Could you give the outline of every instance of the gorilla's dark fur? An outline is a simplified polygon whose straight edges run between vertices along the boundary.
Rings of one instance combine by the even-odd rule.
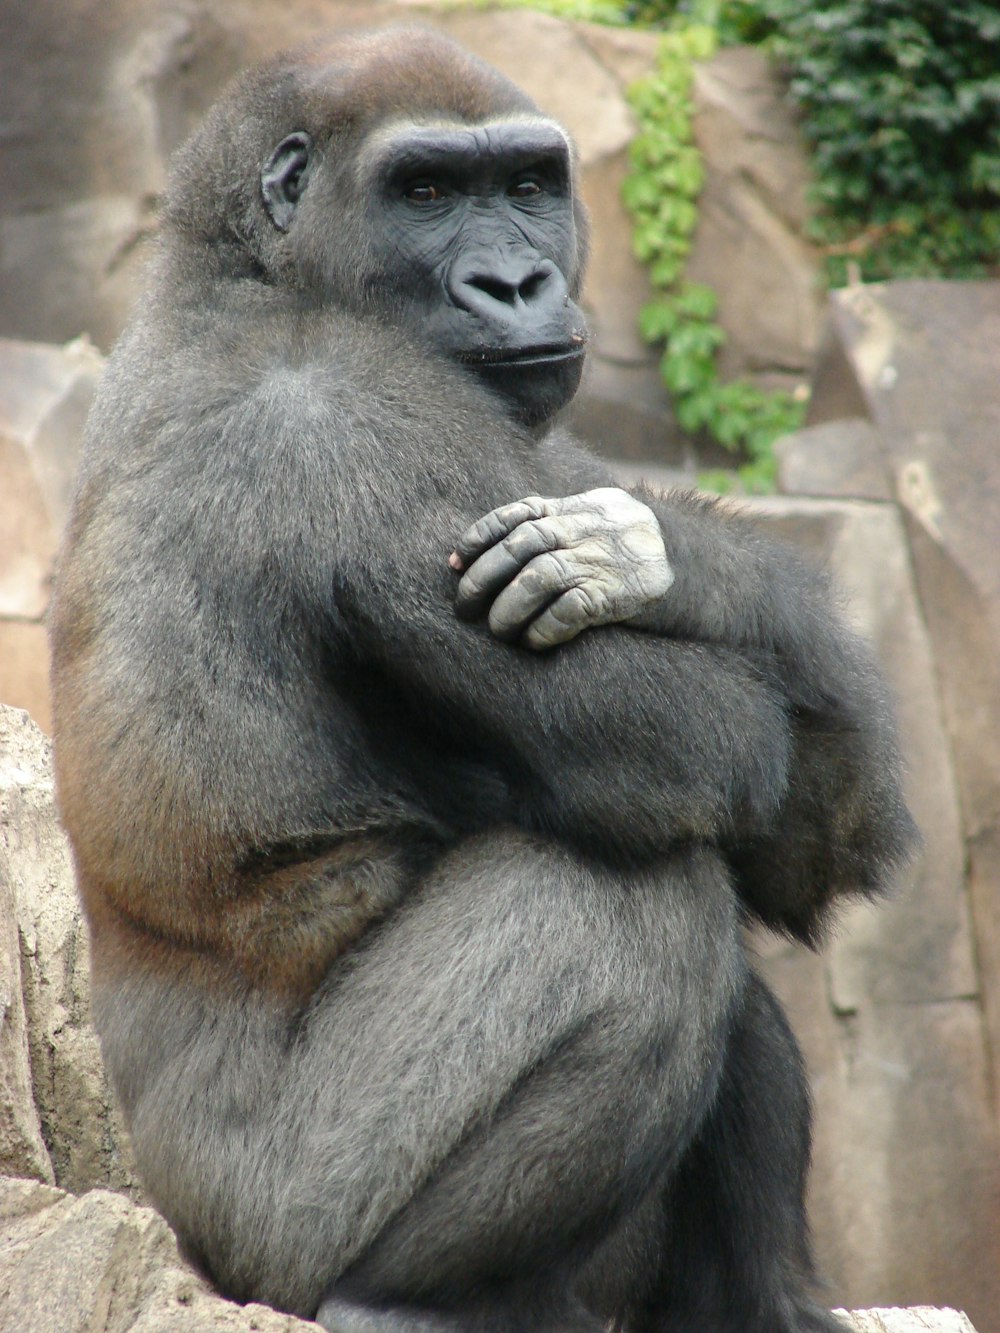
[[[152,288],[112,358],[92,419],[52,617],[59,792],[92,933],[96,1021],[149,1193],[218,1288],[353,1331],[670,1330],[674,1333],[804,1333],[838,1326],[804,1294],[810,1271],[802,1197],[810,1143],[808,1098],[798,1050],[777,1003],[750,968],[741,932],[747,917],[813,942],[836,896],[879,891],[910,846],[888,706],[867,654],[832,616],[823,580],[723,507],[687,494],[626,496],[553,421],[578,381],[585,331],[577,306],[585,231],[566,136],[501,76],[429,32],[397,30],[320,44],[249,73],[228,93],[176,161]],[[562,539],[575,522],[586,530],[580,549]]]

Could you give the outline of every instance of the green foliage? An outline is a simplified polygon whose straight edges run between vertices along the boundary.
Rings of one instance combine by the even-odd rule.
[[[657,28],[676,27],[683,25],[697,25],[712,28],[720,44],[761,41],[773,32],[773,24],[765,11],[765,4],[760,0],[630,0],[625,0],[624,9],[628,20],[638,26]]]
[[[995,0],[762,0],[763,7],[779,29],[772,47],[789,68],[792,94],[804,110],[803,128],[814,145],[816,236],[831,253],[831,279],[842,283],[847,262],[854,260],[865,279],[928,275],[979,276],[1000,258],[1000,10]]]
[[[629,21],[627,10],[627,0],[500,0],[500,7],[506,9],[531,9],[564,19],[599,23],[611,26],[620,26]],[[472,0],[473,7],[490,8],[496,0]]]
[[[665,343],[660,372],[671,395],[679,425],[690,434],[705,431],[744,460],[737,471],[744,487],[751,492],[774,489],[773,440],[800,425],[802,409],[788,394],[767,394],[745,380],[722,384],[716,365],[716,354],[726,337],[715,321],[717,299],[711,288],[682,280],[697,218],[696,201],[704,179],[701,158],[692,138],[692,60],[710,57],[716,46],[716,30],[703,24],[676,26],[661,39],[657,72],[634,88],[630,100],[641,129],[630,149],[632,171],[623,188],[623,197],[635,220],[634,252],[648,267],[659,296],[641,312],[640,329],[647,341]],[[721,489],[725,474],[714,474],[705,480]]]

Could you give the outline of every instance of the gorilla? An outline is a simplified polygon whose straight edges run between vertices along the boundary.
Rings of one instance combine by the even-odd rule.
[[[242,76],[177,156],[149,292],[112,356],[91,419],[51,617],[58,787],[92,939],[94,1018],[145,1185],[189,1256],[223,1293],[316,1319],[329,1331],[387,1333],[828,1333],[841,1325],[813,1301],[804,1201],[811,1120],[802,1060],[780,1007],[753,969],[744,928],[753,921],[814,944],[839,897],[881,892],[912,846],[887,695],[865,649],[839,623],[822,577],[721,504],[690,493],[626,492],[558,423],[579,382],[588,334],[578,304],[587,238],[569,138],[504,77],[432,32],[406,28],[320,40]]]

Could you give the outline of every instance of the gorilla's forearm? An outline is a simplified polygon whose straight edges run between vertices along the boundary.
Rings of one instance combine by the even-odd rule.
[[[383,608],[376,620],[369,611],[370,593],[356,586],[341,589],[342,609],[349,612],[350,634],[409,699],[415,711],[434,720],[441,733],[493,756],[511,776],[519,823],[548,831],[592,851],[645,856],[689,840],[717,842],[768,831],[785,792],[789,731],[781,694],[749,663],[723,646],[675,641],[616,627],[588,632],[558,650],[542,655],[497,641],[485,626],[461,624],[441,598],[424,595],[422,602],[401,597],[389,625]]]
[[[864,652],[836,615],[827,578],[786,544],[768,540],[745,518],[711,497],[680,491],[663,494],[639,485],[632,492],[652,509],[659,519],[668,560],[676,578],[668,593],[643,613],[642,624],[658,633],[699,642],[721,644],[754,660],[780,683],[791,707],[842,726],[864,716],[868,707]]]
[[[787,789],[772,830],[732,842],[732,860],[744,902],[764,920],[811,941],[820,932],[826,905],[845,892],[873,893],[884,889],[912,848],[915,832],[899,785],[900,764],[888,692],[866,646],[838,619],[826,578],[789,548],[769,540],[744,520],[713,501],[680,492],[662,497],[638,487],[638,495],[657,512],[676,580],[667,595],[647,611],[643,622],[656,632],[723,644],[755,661],[786,699],[793,741]]]

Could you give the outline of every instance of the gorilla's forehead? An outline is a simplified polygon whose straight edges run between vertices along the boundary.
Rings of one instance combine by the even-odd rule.
[[[279,60],[279,67],[290,72],[316,110],[338,116],[347,108],[355,124],[370,125],[390,116],[408,114],[452,115],[471,123],[493,116],[538,112],[532,100],[506,76],[439,32],[418,26],[392,26],[384,29],[336,35],[310,43]]]

